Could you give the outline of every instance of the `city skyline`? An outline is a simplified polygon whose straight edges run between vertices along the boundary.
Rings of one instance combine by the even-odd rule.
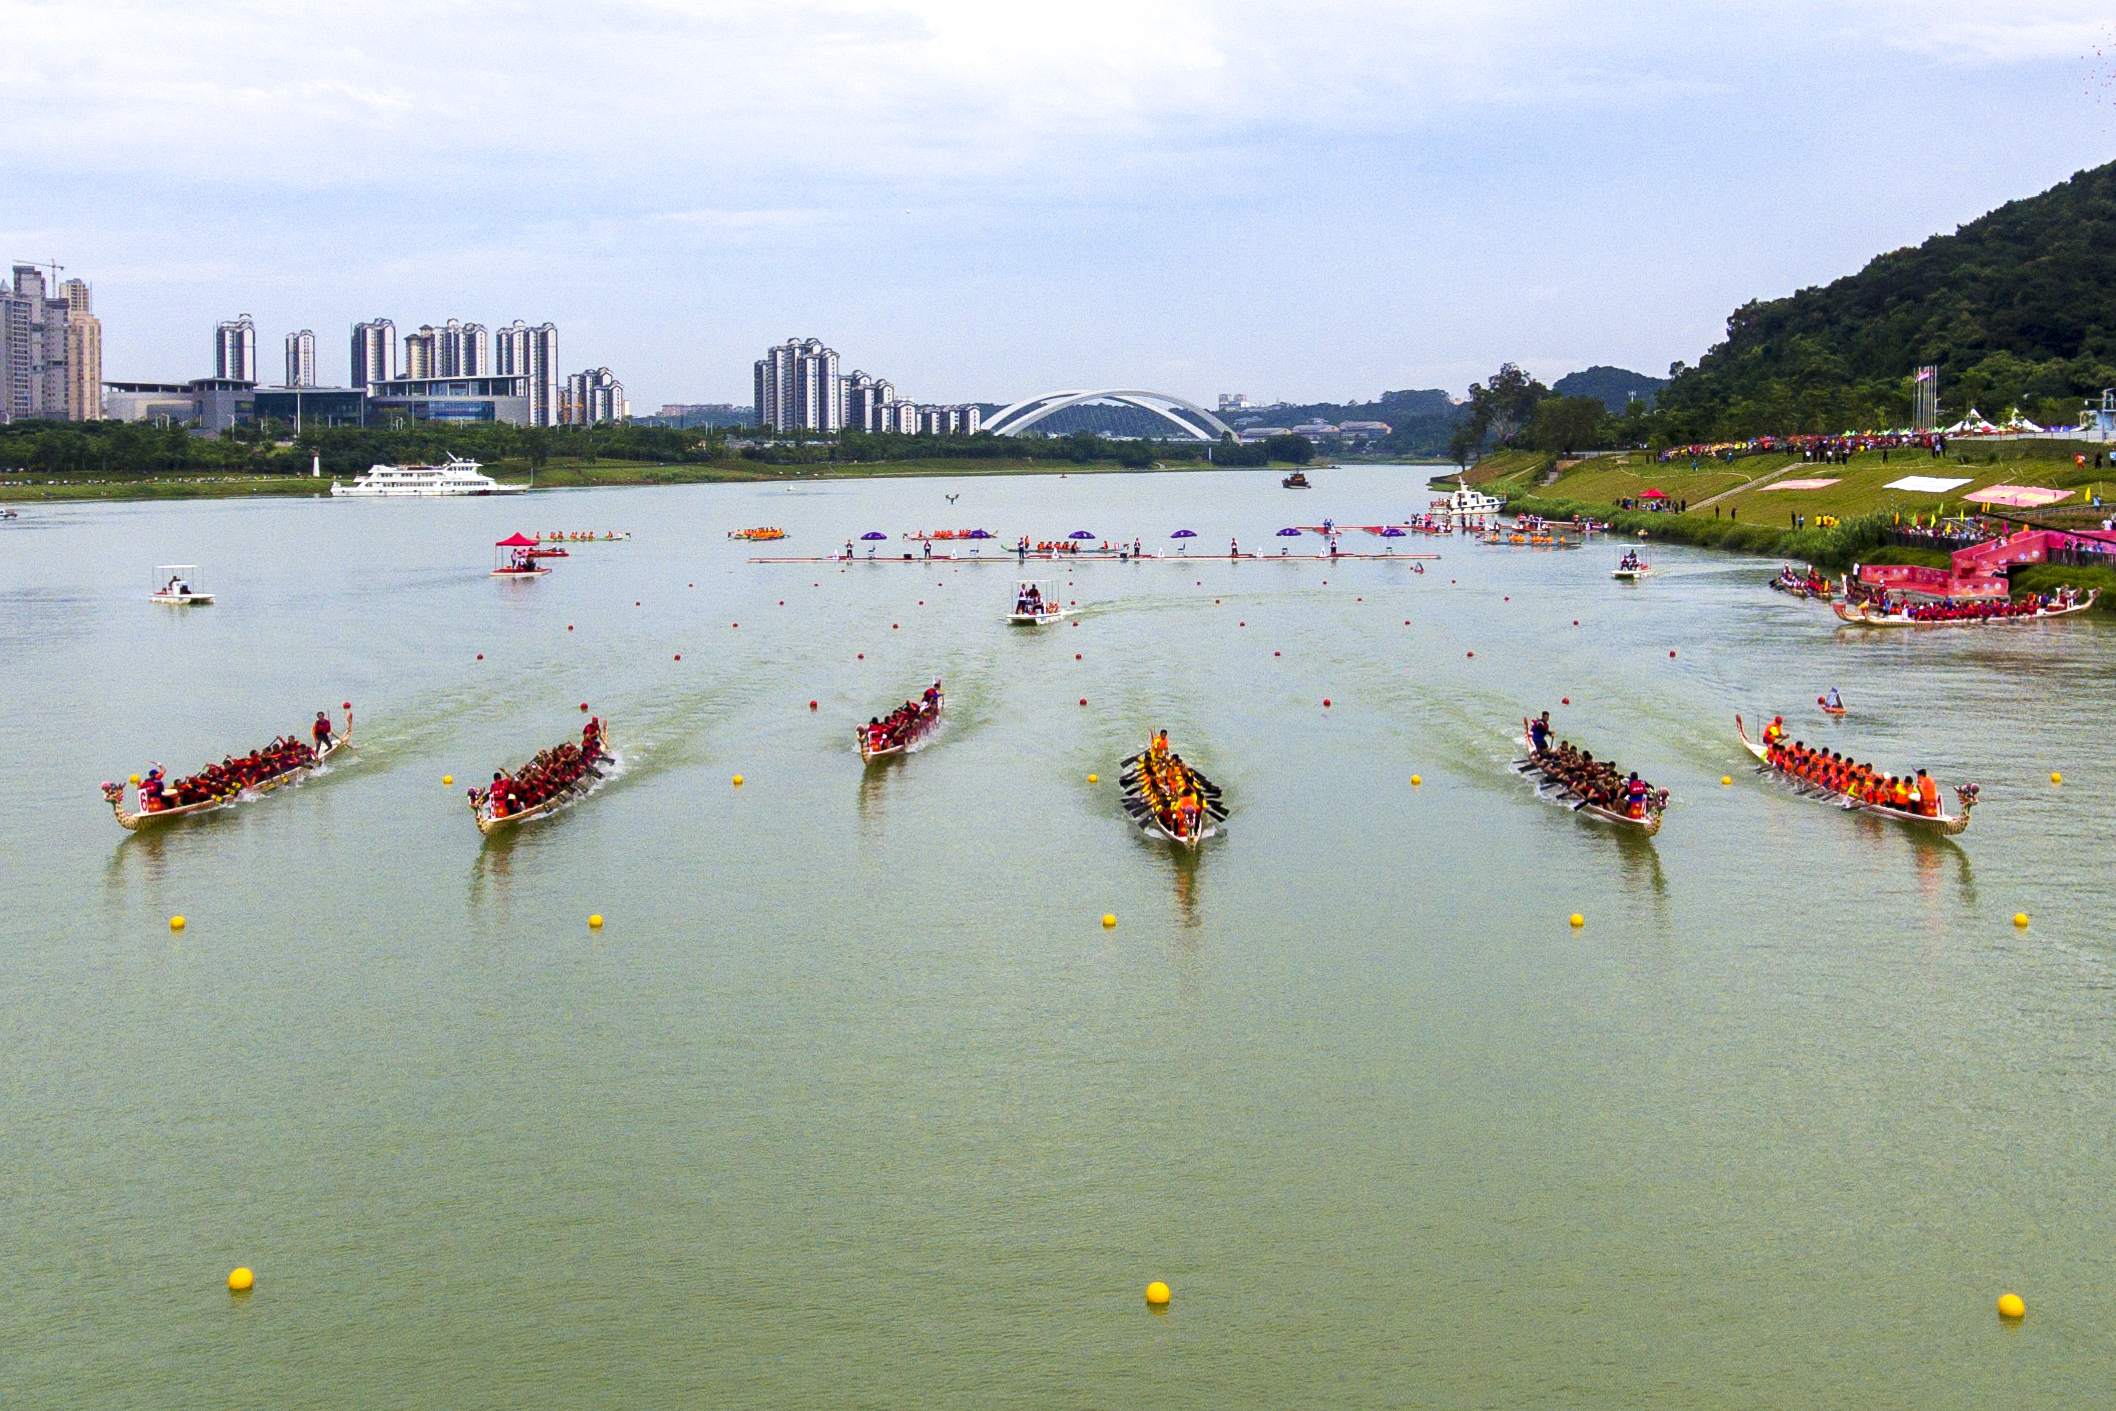
[[[2106,25],[2059,3],[1825,5],[1801,12],[1600,6],[1315,5],[1297,15],[1251,4],[1088,5],[1053,25],[1032,10],[995,17],[937,0],[660,10],[646,46],[612,15],[530,16],[494,35],[466,14],[364,10],[359,46],[328,47],[303,26],[256,36],[246,11],[213,2],[176,15],[122,2],[104,14],[34,7],[17,16],[22,49],[63,57],[0,99],[17,139],[3,159],[20,198],[0,219],[17,250],[56,250],[97,273],[110,377],[177,378],[194,372],[189,330],[243,308],[270,329],[350,327],[374,308],[536,308],[635,381],[638,402],[750,400],[739,381],[756,350],[792,327],[815,327],[939,401],[1110,383],[1171,388],[1197,399],[1236,385],[1299,401],[1368,398],[1393,387],[1461,389],[1510,357],[1544,378],[1599,363],[1655,374],[1705,351],[1740,304],[1827,280],[2109,158],[2116,144],[2089,58]],[[419,137],[467,123],[500,133],[474,161]],[[534,155],[595,132],[603,160],[536,168]],[[840,134],[856,123],[877,160],[849,166]],[[517,121],[499,97],[528,85],[545,97]],[[798,89],[813,120],[788,128],[781,106]],[[384,175],[370,160],[379,144],[405,150]],[[476,85],[454,71],[463,52],[479,54]],[[434,190],[450,191],[450,220],[432,219]],[[180,171],[148,154],[196,151]]]

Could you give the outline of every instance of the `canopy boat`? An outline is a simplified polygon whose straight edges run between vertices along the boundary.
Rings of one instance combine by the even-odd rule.
[[[1217,824],[1228,816],[1221,789],[1183,761],[1181,756],[1167,750],[1165,733],[1157,734],[1147,749],[1120,762],[1120,782],[1124,806],[1135,824],[1148,834],[1192,849],[1218,833]]]
[[[776,541],[787,537],[787,531],[772,526],[729,531],[728,538],[752,542]]]
[[[1282,488],[1312,488],[1311,483],[1303,471],[1297,470],[1282,479]]]
[[[214,602],[214,594],[196,589],[190,581],[195,572],[194,565],[163,565],[156,568],[155,589],[150,595],[150,600],[159,603],[182,606],[209,605]]]
[[[2008,611],[1991,615],[1977,615],[1976,610],[1990,604],[1966,604],[1966,615],[1915,616],[1921,609],[1902,607],[1892,610],[1875,603],[1850,605],[1832,601],[1832,608],[1839,619],[1849,624],[1876,627],[1934,627],[1995,625],[2047,620],[2083,612],[2093,607],[2102,590],[2095,586],[2082,599],[2070,588],[2062,590],[2054,604],[2042,604],[2029,611]],[[1927,605],[1933,609],[1946,609],[1948,604]]]
[[[496,543],[495,565],[488,576],[508,578],[525,578],[550,573],[549,569],[538,562],[540,555],[539,541],[518,532]]]
[[[497,831],[549,815],[588,791],[604,777],[603,767],[616,765],[618,759],[608,746],[606,722],[591,717],[578,747],[569,740],[537,757],[517,772],[506,773],[488,787],[468,789],[468,803],[481,835],[489,836]]]
[[[231,806],[247,796],[260,796],[319,768],[332,755],[351,744],[353,722],[351,703],[344,704],[345,728],[342,734],[334,733],[312,746],[302,746],[294,736],[294,749],[257,755],[262,769],[239,778],[236,765],[208,766],[191,777],[173,782],[157,795],[136,775],[129,778],[138,795],[138,812],[127,812],[124,807],[124,784],[105,782],[100,787],[120,826],[134,832],[150,825]],[[148,780],[159,781],[160,766],[150,767]],[[156,806],[157,800],[178,800]]]
[[[1955,791],[1961,812],[1953,816],[1940,811],[1929,815],[1884,804],[1865,801],[1836,791],[1774,763],[1766,746],[1747,736],[1742,716],[1736,713],[1737,733],[1743,745],[1759,762],[1758,773],[1774,773],[1793,784],[1797,791],[1836,805],[1847,811],[1857,811],[1895,820],[1950,836],[1962,833],[1969,824],[1971,811],[1979,801],[1980,787],[1973,783],[1956,786]]]
[[[1069,610],[1056,595],[1054,580],[1019,580],[1017,587],[1015,604],[1007,619],[1012,625],[1047,625],[1069,615]]]
[[[1653,572],[1652,566],[1639,559],[1635,551],[1626,554],[1617,567],[1612,572],[1612,577],[1619,581],[1639,581]]]
[[[907,753],[933,732],[940,723],[945,701],[940,681],[936,681],[919,703],[906,702],[886,719],[855,726],[856,742],[862,760],[868,762],[885,757]]]
[[[1668,798],[1667,790],[1647,788],[1641,802],[1635,806],[1613,799],[1600,801],[1578,792],[1560,767],[1558,752],[1551,750],[1538,750],[1534,744],[1534,722],[1524,719],[1524,741],[1529,751],[1528,757],[1514,764],[1517,771],[1533,775],[1552,787],[1557,798],[1575,798],[1572,809],[1615,824],[1640,830],[1648,837],[1660,831]],[[1596,761],[1598,765],[1614,769],[1607,761]],[[1538,784],[1538,794],[1544,785]],[[1622,783],[1619,770],[1619,788]]]

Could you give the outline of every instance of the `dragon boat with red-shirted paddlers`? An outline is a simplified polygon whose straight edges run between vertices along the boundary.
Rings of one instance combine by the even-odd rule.
[[[618,762],[607,742],[607,725],[602,719],[592,717],[583,728],[579,745],[569,740],[544,751],[516,771],[497,771],[488,786],[468,789],[468,802],[480,833],[487,836],[502,829],[544,817],[580,797],[605,777],[605,770]]]
[[[1547,710],[1539,720],[1524,719],[1524,741],[1530,753],[1526,759],[1514,761],[1516,771],[1538,777],[1537,793],[1569,802],[1570,809],[1653,836],[1660,831],[1669,791],[1655,788],[1633,771],[1627,779],[1619,768],[1563,741],[1551,745],[1552,732]]]
[[[906,701],[885,717],[871,717],[867,725],[855,725],[856,745],[864,762],[911,752],[938,728],[946,701],[941,682],[937,679],[917,701]]]
[[[1228,817],[1221,789],[1169,749],[1166,730],[1155,731],[1146,750],[1120,761],[1120,781],[1124,806],[1131,819],[1144,832],[1193,849],[1204,840],[1218,835],[1218,824]]]
[[[1748,737],[1741,715],[1734,717],[1742,745],[1759,760],[1758,773],[1778,773],[1798,791],[1844,809],[1892,819],[1949,836],[1962,834],[1979,799],[1980,789],[1974,782],[1954,787],[1961,812],[1952,816],[1942,811],[1938,785],[1922,768],[1914,775],[1888,775],[1843,757],[1841,753],[1812,748],[1798,741],[1787,744],[1782,716],[1766,725],[1761,742]]]
[[[124,806],[125,784],[106,781],[99,786],[120,825],[133,832],[154,824],[224,808],[271,791],[320,768],[331,755],[351,744],[353,708],[346,702],[344,732],[334,732],[326,711],[318,711],[307,743],[295,735],[279,736],[269,745],[241,757],[229,757],[182,778],[169,781],[161,764],[151,764],[146,774],[129,777],[137,795],[138,811],[129,813]]]
[[[1961,602],[1949,600],[1920,604],[1900,604],[1892,608],[1872,601],[1855,604],[1832,602],[1831,606],[1840,620],[1852,625],[1896,628],[2002,625],[2049,620],[2084,612],[2093,607],[2102,590],[2095,586],[2082,595],[2069,585],[2050,592],[2019,599]]]

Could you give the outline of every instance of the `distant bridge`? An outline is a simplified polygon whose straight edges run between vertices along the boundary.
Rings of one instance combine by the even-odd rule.
[[[1223,435],[1232,435],[1232,429],[1209,411],[1181,397],[1140,389],[1075,390],[1048,393],[1011,404],[982,425],[985,431],[1003,435],[1017,435],[1057,412],[1086,403],[1104,401],[1133,407],[1158,415],[1187,437],[1214,443]]]

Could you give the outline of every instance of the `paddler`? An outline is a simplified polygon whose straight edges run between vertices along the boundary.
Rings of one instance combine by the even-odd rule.
[[[1916,779],[1916,788],[1918,799],[1917,813],[1927,817],[1938,817],[1940,813],[1937,783],[1928,776],[1926,769],[1918,769]]]
[[[1773,718],[1763,731],[1763,741],[1767,746],[1781,744],[1786,731],[1783,721],[1782,715]]]

